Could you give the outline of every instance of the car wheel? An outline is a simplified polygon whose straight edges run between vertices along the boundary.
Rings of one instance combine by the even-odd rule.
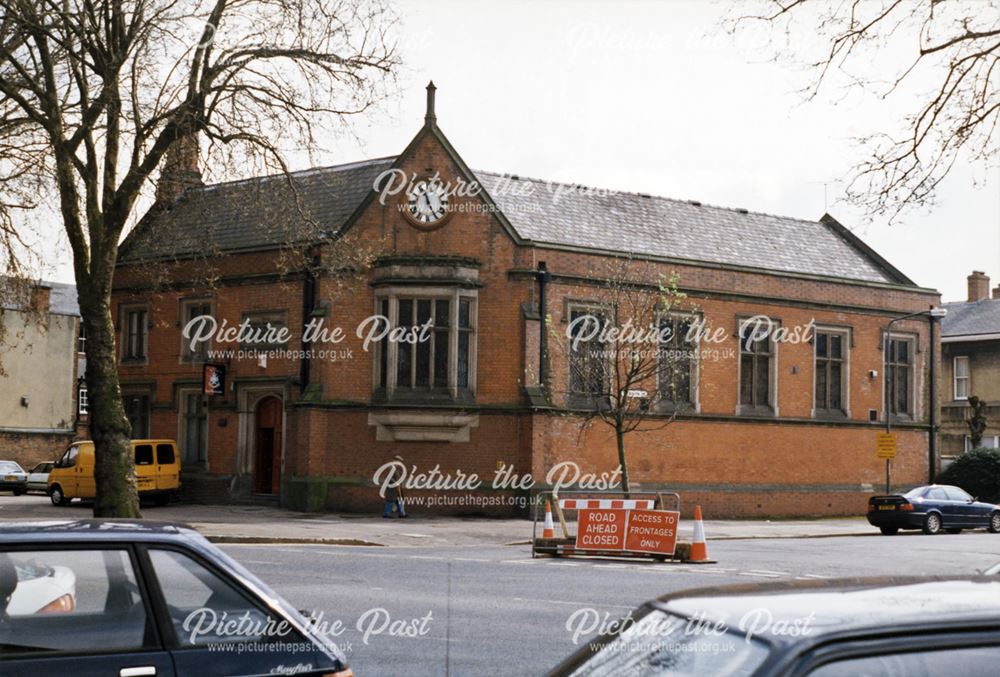
[[[990,516],[990,520],[989,524],[988,529],[991,533],[1000,533],[1000,512],[993,512]]]
[[[940,516],[936,513],[931,513],[926,516],[923,527],[923,532],[926,534],[932,535],[940,533],[942,525]]]
[[[20,496],[25,493],[24,490],[16,489],[14,490],[13,491],[13,495],[16,496]]]
[[[60,486],[58,485],[54,485],[49,492],[50,499],[53,505],[60,506],[66,505],[69,501],[65,496]]]
[[[153,500],[154,504],[159,507],[164,507],[168,505],[169,500],[169,496],[165,495],[158,495]]]
[[[949,534],[959,534],[961,533],[963,529],[961,528],[949,528],[944,530]]]
[[[900,529],[898,527],[880,527],[880,530],[883,535],[896,535]]]

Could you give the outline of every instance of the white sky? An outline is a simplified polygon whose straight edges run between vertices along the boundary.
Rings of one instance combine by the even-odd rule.
[[[902,114],[913,106],[913,97],[888,102],[858,96],[841,99],[834,90],[807,104],[795,91],[809,82],[807,75],[790,63],[770,63],[716,28],[729,4],[678,0],[658,2],[592,1],[410,1],[397,4],[403,23],[401,98],[355,126],[354,133],[329,140],[324,165],[399,153],[422,125],[427,80],[436,83],[438,124],[472,168],[702,201],[707,203],[813,219],[824,213],[824,182],[828,182],[828,211],[919,284],[940,290],[945,301],[965,299],[965,278],[972,269],[985,270],[1000,285],[1000,173],[960,162],[939,188],[938,203],[929,214],[909,214],[891,229],[879,221],[865,227],[855,209],[838,202],[850,167],[862,157],[850,138],[873,130],[896,131]],[[56,278],[71,281],[69,266],[61,266]]]

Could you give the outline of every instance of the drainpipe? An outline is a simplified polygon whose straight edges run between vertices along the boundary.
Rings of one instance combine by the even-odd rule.
[[[302,308],[303,326],[309,322],[311,314],[315,308],[316,282],[316,277],[311,266],[306,268],[303,284],[303,295]],[[303,355],[300,365],[300,372],[299,379],[301,392],[305,391],[310,381],[310,367],[309,350],[312,343],[306,341],[303,333],[302,347]]]
[[[930,400],[929,465],[928,478],[930,483],[934,483],[936,474],[936,466],[938,454],[938,380],[936,363],[937,359],[936,345],[937,341],[937,325],[946,310],[932,307],[930,311],[930,366],[929,370],[930,384]]]
[[[546,392],[546,367],[547,345],[547,331],[546,320],[547,314],[546,295],[547,285],[552,278],[547,270],[545,261],[539,261],[536,275],[539,285],[539,315],[540,325],[539,348],[539,385],[542,391]]]

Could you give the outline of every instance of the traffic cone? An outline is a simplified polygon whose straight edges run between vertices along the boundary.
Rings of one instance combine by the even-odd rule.
[[[550,501],[546,500],[545,505],[545,517],[542,537],[548,539],[555,538],[555,534]]]
[[[696,563],[711,563],[715,561],[708,558],[702,513],[700,505],[696,505],[694,519],[694,533],[689,562]]]

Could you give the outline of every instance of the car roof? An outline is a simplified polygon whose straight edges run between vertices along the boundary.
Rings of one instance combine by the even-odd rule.
[[[702,617],[709,621],[721,621],[737,632],[745,632],[752,624],[767,621],[768,627],[754,633],[774,643],[801,642],[803,638],[776,632],[809,618],[810,636],[814,638],[827,634],[848,631],[964,620],[987,620],[994,625],[1000,602],[1000,578],[993,576],[911,576],[900,577],[851,578],[747,584],[698,589],[669,594],[651,603],[655,607],[687,617]]]
[[[49,520],[0,522],[0,544],[96,541],[155,541],[160,542],[169,541],[200,545],[206,542],[203,537],[191,527],[183,523],[176,522],[124,519],[80,519],[76,520]]]

